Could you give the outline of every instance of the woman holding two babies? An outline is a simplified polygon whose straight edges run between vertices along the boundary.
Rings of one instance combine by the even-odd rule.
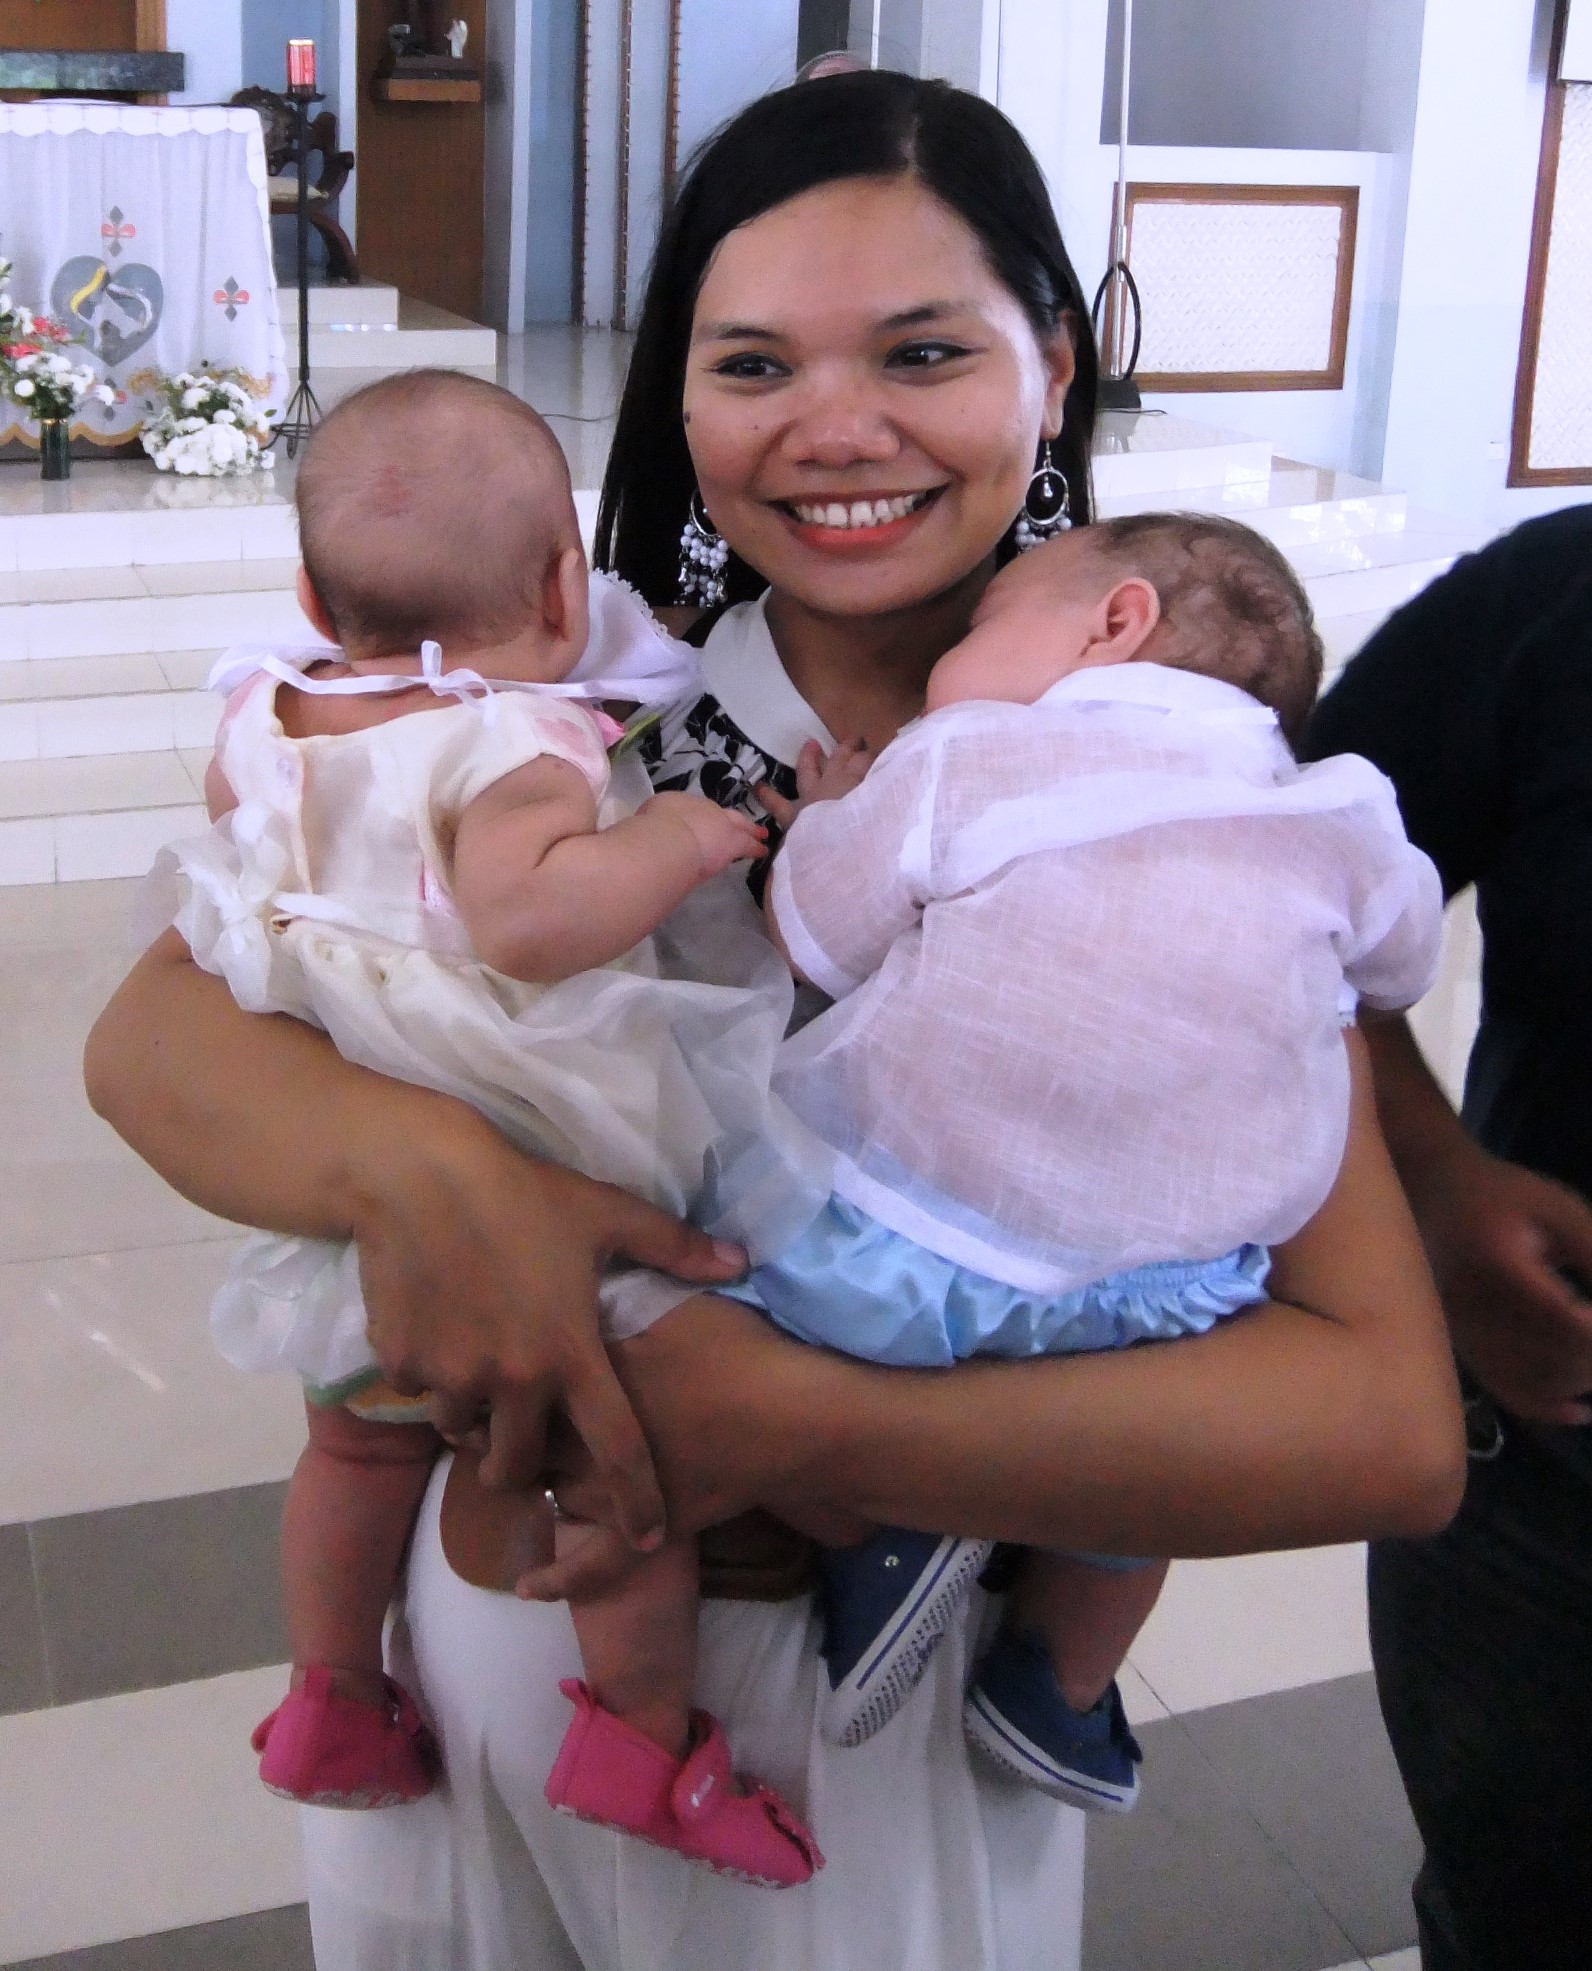
[[[653,784],[761,814],[758,786],[791,800],[804,747],[859,740],[873,755],[922,710],[929,672],[967,630],[1042,456],[1055,458],[1078,523],[1087,520],[1094,367],[1081,300],[1033,160],[997,112],[946,87],[883,74],[829,78],[755,104],[703,156],[664,230],[616,438],[598,554],[656,605],[670,600],[692,490],[730,550],[731,599],[767,598],[718,621],[702,649],[708,695],[668,720]],[[787,1340],[748,1310],[700,1293],[615,1350],[678,1536],[762,1506],[844,1539],[859,1519],[1072,1551],[1196,1555],[1428,1528],[1453,1508],[1460,1463],[1449,1368],[1430,1280],[1382,1148],[1357,1054],[1347,1150],[1326,1202],[1273,1252],[1268,1301],[1180,1346],[922,1372],[874,1368]],[[715,1971],[961,1971],[1074,1965],[1081,1880],[1080,1823],[1038,1794],[988,1781],[968,1764],[960,1719],[978,1611],[960,1610],[911,1707],[865,1748],[833,1751],[814,1728],[822,1677],[806,1601],[710,1600],[703,1617],[697,1700],[724,1719],[739,1757],[819,1824],[829,1866],[788,1897],[728,1883],[549,1812],[540,1790],[569,1716],[553,1685],[579,1668],[566,1614],[465,1585],[443,1559],[491,1548],[493,1501],[458,1475],[434,1477],[414,1540],[399,1641],[447,1751],[447,1789],[397,1813],[310,1820],[309,1865],[318,1953],[329,1971],[694,1963]],[[100,1025],[89,1060],[96,1104],[179,1187],[229,1216],[359,1245],[373,1342],[390,1375],[437,1392],[440,1423],[461,1434],[491,1408],[487,1478],[529,1484],[543,1471],[543,1417],[554,1402],[585,1438],[595,1469],[561,1449],[560,1501],[643,1542],[661,1519],[644,1448],[604,1370],[592,1312],[598,1274],[614,1253],[708,1287],[736,1270],[708,1244],[611,1191],[520,1155],[460,1104],[351,1066],[310,1028],[245,1015],[170,933],[143,960]]]

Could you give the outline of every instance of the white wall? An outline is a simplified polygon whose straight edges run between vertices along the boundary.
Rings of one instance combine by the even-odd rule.
[[[1395,160],[1372,153],[1150,148],[1133,147],[1133,176],[1156,182],[1358,185],[1360,193],[1350,322],[1343,389],[1316,391],[1146,394],[1145,405],[1271,440],[1278,455],[1377,477],[1387,397],[1387,364],[1380,334],[1396,272],[1390,264],[1388,233],[1396,218]]]
[[[1099,141],[1101,95],[1107,33],[1107,0],[999,0],[994,55],[994,98],[1024,136],[1045,175],[1055,203],[1065,241],[1089,297],[1107,264],[1115,156],[1103,150]]]
[[[243,85],[242,0],[167,0],[167,48],[186,56],[185,90],[170,97],[174,103],[209,103],[225,101]]]
[[[1507,490],[1504,486],[1545,96],[1551,0],[1433,0],[1425,20],[1383,475],[1425,505],[1506,525],[1526,516],[1592,496],[1592,489]]]
[[[525,219],[526,241],[526,286],[524,319],[532,323],[570,320],[573,271],[577,64],[580,58],[577,11],[565,0],[535,0],[530,76],[531,99]]]
[[[483,317],[491,326],[516,331],[524,326],[526,311],[527,198],[531,139],[534,0],[495,0],[488,13],[485,51],[470,51],[484,62]]]
[[[1288,0],[1135,0],[1130,137],[1135,144],[1331,150],[1394,148],[1367,125],[1366,103],[1384,95],[1389,78],[1404,79],[1398,61],[1410,21],[1419,22],[1426,0],[1337,0],[1314,6]],[[1123,0],[1112,0],[1101,128],[1102,142],[1117,140]]]
[[[721,124],[756,97],[794,79],[800,0],[682,0],[678,118],[680,159],[683,164],[697,146]]]

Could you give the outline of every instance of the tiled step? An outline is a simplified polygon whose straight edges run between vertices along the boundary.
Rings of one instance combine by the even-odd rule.
[[[202,786],[208,748],[69,759],[35,759],[11,762],[0,773],[0,885],[71,881],[143,874],[164,842],[205,826]]]
[[[312,312],[310,346],[312,366],[316,369],[394,371],[427,366],[496,372],[498,344],[497,331],[426,303],[401,298],[396,322],[331,321],[318,325]],[[295,360],[295,346],[289,345],[290,368]]]
[[[309,316],[312,329],[330,325],[396,325],[399,319],[400,297],[396,287],[378,283],[328,284],[312,286],[309,291]],[[295,284],[284,284],[277,287],[277,299],[281,323],[285,332],[296,331],[298,319],[298,296]]]
[[[0,665],[0,762],[159,751],[179,747],[207,747],[213,742],[221,701],[203,687],[217,652],[201,650],[98,657],[72,657]]]
[[[169,563],[283,559],[297,554],[297,525],[291,501],[292,471],[283,460],[276,471],[223,480],[184,479],[157,472],[152,464],[133,461],[75,463],[70,481],[52,485],[20,467],[0,468],[0,615],[11,598],[5,578],[18,573]]]
[[[1095,487],[1102,504],[1143,494],[1156,494],[1165,505],[1177,504],[1170,495],[1189,489],[1268,481],[1272,468],[1271,443],[1175,416],[1110,412],[1099,416],[1092,464]]]
[[[1297,544],[1398,530],[1405,524],[1407,496],[1352,475],[1277,460],[1265,480],[1241,479],[1215,486],[1179,489],[1170,495],[1158,488],[1099,498],[1100,516],[1107,518],[1171,506],[1178,510],[1225,515],[1255,528],[1286,551]]]
[[[1486,537],[1481,529],[1429,514],[1408,514],[1401,530],[1295,544],[1286,549],[1321,620],[1380,611],[1385,615],[1412,598]]]
[[[18,600],[0,603],[0,666],[16,662],[222,648],[240,641],[304,642],[317,640],[294,598],[295,560],[258,558],[187,563],[154,563],[18,574],[11,578]]]
[[[497,333],[481,324],[420,301],[400,296],[396,287],[372,284],[356,286],[321,286],[310,289],[310,356],[314,369],[400,369],[424,365],[494,370],[498,351]],[[278,303],[291,368],[295,362],[298,314],[296,289],[278,287]]]

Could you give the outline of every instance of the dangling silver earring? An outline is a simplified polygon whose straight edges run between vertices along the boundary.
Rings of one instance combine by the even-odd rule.
[[[1018,552],[1025,552],[1053,538],[1072,527],[1069,490],[1065,479],[1054,463],[1051,440],[1042,441],[1039,461],[1028,485],[1023,507],[1015,525],[1014,540]]]
[[[701,506],[699,493],[693,489],[686,523],[681,535],[678,598],[681,604],[699,603],[707,609],[722,604],[726,593],[725,574],[729,551],[726,543],[713,527]]]

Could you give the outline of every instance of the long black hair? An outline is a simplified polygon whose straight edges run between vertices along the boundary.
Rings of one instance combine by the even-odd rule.
[[[680,414],[692,319],[700,284],[718,244],[732,231],[804,192],[848,178],[910,174],[973,229],[995,274],[1019,302],[1038,336],[1047,341],[1065,326],[1074,346],[1076,367],[1055,452],[1076,522],[1091,518],[1090,452],[1099,369],[1088,311],[1037,164],[1017,129],[994,105],[948,84],[886,70],[804,80],[755,101],[709,139],[697,154],[666,213],[654,255],[601,496],[596,533],[596,562],[625,578],[655,605],[675,599],[680,536],[696,482]],[[729,601],[752,599],[765,587],[762,577],[732,554],[726,574]]]

